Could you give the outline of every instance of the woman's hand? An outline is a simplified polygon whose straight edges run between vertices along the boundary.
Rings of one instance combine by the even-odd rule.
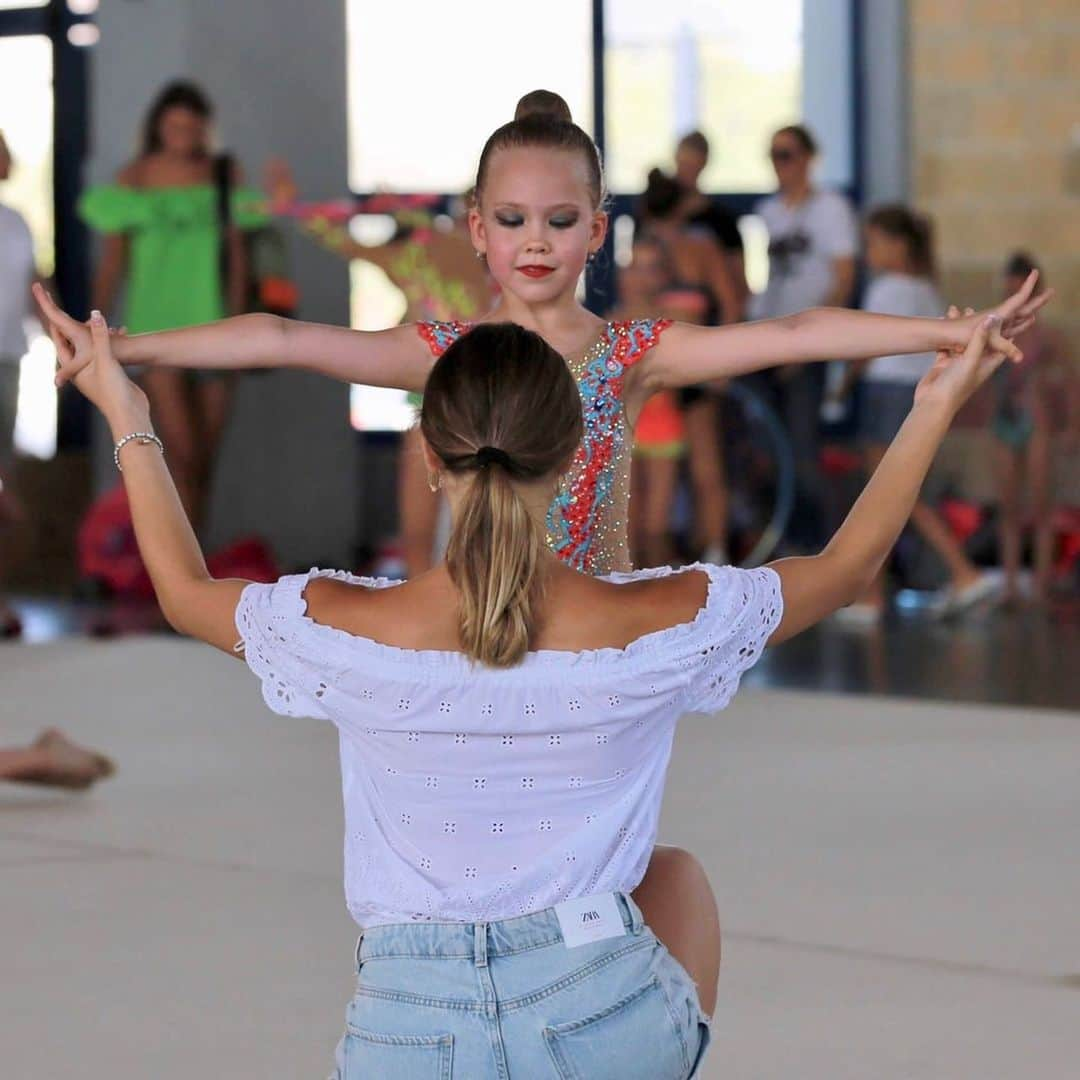
[[[945,346],[955,350],[965,349],[977,327],[989,316],[996,316],[998,322],[990,331],[988,345],[993,351],[1002,353],[1013,362],[1022,361],[1022,353],[1013,343],[1014,338],[1034,324],[1037,312],[1054,296],[1053,290],[1049,289],[1037,296],[1032,296],[1038,280],[1038,271],[1032,271],[1021,287],[1009,298],[997,306],[954,321],[950,330],[950,339]]]
[[[954,413],[992,376],[1006,357],[1006,346],[1015,351],[1015,346],[1002,336],[1000,316],[995,312],[961,318],[955,308],[950,308],[948,318],[958,326],[969,324],[973,319],[977,321],[962,353],[958,355],[949,350],[939,351],[934,364],[916,387],[914,400],[916,405],[937,401]]]
[[[100,312],[94,311],[87,327],[75,322],[78,331],[73,331],[83,352],[83,364],[79,370],[69,375],[77,389],[100,410],[114,431],[122,429],[125,433],[135,425],[147,428],[150,422],[149,405],[145,394],[127,375],[114,356],[111,334]],[[75,343],[53,323],[50,315],[50,335],[56,348],[58,371],[72,371],[76,362]]]
[[[54,383],[59,388],[72,379],[90,363],[93,356],[93,347],[89,322],[83,323],[73,318],[56,305],[47,291],[39,284],[35,283],[32,288],[33,294],[42,312],[44,324],[56,347],[57,357],[57,370]],[[124,349],[127,342],[125,329],[109,330],[108,335],[113,339],[112,354],[115,363],[124,363]]]

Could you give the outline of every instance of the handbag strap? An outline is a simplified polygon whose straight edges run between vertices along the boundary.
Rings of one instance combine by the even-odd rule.
[[[230,257],[229,236],[232,221],[231,206],[232,182],[234,167],[234,157],[226,151],[215,156],[213,160],[213,179],[216,192],[216,205],[219,228],[219,261],[222,289],[227,294],[229,286],[231,263]]]

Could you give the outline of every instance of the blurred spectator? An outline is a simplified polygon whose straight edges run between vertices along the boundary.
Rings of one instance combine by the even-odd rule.
[[[427,210],[400,211],[394,235],[387,242],[376,245],[361,244],[343,230],[333,234],[314,233],[319,241],[345,258],[365,261],[381,269],[407,300],[401,322],[475,320],[493,305],[497,292],[484,260],[478,260],[468,231],[468,213],[473,193],[468,192],[452,205],[447,228]],[[406,576],[413,577],[429,570],[437,562],[437,531],[441,495],[429,492],[418,424],[402,434],[397,487],[400,536]],[[418,410],[423,399],[421,394],[408,394],[409,403]]]
[[[1049,590],[1054,550],[1053,497],[1054,429],[1063,429],[1065,449],[1075,447],[1080,436],[1080,382],[1071,364],[1066,340],[1060,332],[1039,322],[1016,338],[1025,358],[1019,365],[1006,365],[997,372],[994,382],[994,411],[990,428],[994,443],[1000,505],[1000,533],[1001,555],[1006,577],[1005,598],[1016,601],[1024,534],[1030,527],[1034,541],[1034,600],[1045,601]],[[1037,266],[1030,255],[1018,251],[1008,259],[1004,269],[1003,290],[1015,290]],[[1042,291],[1046,284],[1041,272],[1037,290]]]
[[[742,299],[732,279],[725,256],[711,234],[684,221],[679,211],[684,193],[678,182],[658,169],[651,170],[641,206],[641,229],[666,249],[673,276],[662,296],[663,312],[685,321],[709,324],[737,321],[743,317]],[[723,452],[715,397],[706,386],[681,388],[677,401],[684,414],[684,424],[694,501],[696,540],[704,561],[720,564],[727,563],[727,495],[722,456]]]
[[[131,334],[170,329],[213,321],[244,310],[249,290],[247,255],[240,231],[265,223],[260,195],[240,188],[241,172],[225,155],[215,158],[211,152],[212,104],[200,87],[180,80],[165,86],[146,113],[139,156],[119,172],[114,184],[91,188],[79,207],[86,222],[105,236],[93,287],[92,305],[108,316],[114,308],[121,283],[126,286],[124,323]],[[183,505],[196,530],[200,527],[206,508],[215,458],[231,407],[235,378],[233,373],[152,368],[141,376]]]
[[[771,141],[770,156],[778,181],[778,192],[759,202],[755,212],[764,220],[769,236],[769,275],[767,288],[751,302],[753,318],[776,318],[817,306],[847,306],[852,298],[858,237],[856,217],[847,199],[838,193],[817,188],[811,178],[818,147],[811,133],[801,124],[778,129]],[[755,384],[772,398],[791,439],[797,464],[797,499],[789,530],[789,541],[796,551],[817,551],[824,539],[822,516],[822,482],[820,470],[819,420],[825,384],[824,364],[785,367],[754,379]]]
[[[673,558],[670,528],[681,461],[686,457],[686,434],[683,414],[675,391],[662,391],[650,397],[643,407],[635,425],[629,531],[632,562],[637,566],[663,566]],[[619,272],[619,307],[608,316],[615,321],[673,316],[673,310],[664,306],[664,298],[672,286],[674,275],[668,252],[662,241],[641,230],[634,237],[631,263]]]
[[[900,204],[878,207],[867,218],[864,236],[866,265],[873,277],[864,297],[863,309],[883,314],[936,318],[942,316],[945,307],[936,287],[932,227],[928,219]],[[858,414],[858,432],[867,474],[875,470],[912,408],[916,386],[935,361],[934,353],[878,357],[852,366],[852,370],[861,375]],[[912,511],[911,524],[943,561],[949,573],[949,586],[936,607],[940,615],[956,614],[992,593],[997,587],[992,576],[979,573],[944,520],[930,504],[920,500]],[[842,618],[876,622],[885,608],[884,568],[860,602],[845,610]]]
[[[14,435],[18,403],[21,359],[28,349],[24,323],[32,308],[30,288],[36,276],[32,236],[26,221],[14,208],[0,203],[0,530],[22,520],[23,512],[13,486],[14,456]],[[17,614],[6,604],[0,592],[0,639],[15,637],[21,633],[21,624]],[[13,161],[4,136],[0,131],[0,183],[10,177]],[[0,590],[5,577],[4,548],[0,545]]]
[[[743,241],[735,217],[718,202],[700,191],[699,180],[709,161],[710,147],[706,137],[701,131],[692,131],[680,139],[675,152],[675,179],[682,191],[678,212],[686,224],[708,230],[724,253],[730,274],[743,306],[750,296],[745,274]]]

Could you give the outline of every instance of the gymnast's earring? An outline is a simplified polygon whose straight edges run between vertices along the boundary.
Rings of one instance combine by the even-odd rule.
[[[477,249],[475,253],[477,259],[482,260],[486,258],[486,253]]]
[[[441,473],[437,472],[429,472],[427,480],[429,488],[432,493],[436,493],[442,486],[442,480]]]

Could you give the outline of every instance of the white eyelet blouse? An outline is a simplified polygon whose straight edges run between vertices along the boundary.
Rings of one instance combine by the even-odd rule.
[[[514,669],[474,667],[461,653],[399,649],[316,623],[307,616],[304,591],[311,578],[328,576],[371,588],[391,587],[391,582],[320,569],[244,588],[235,618],[247,664],[261,681],[264,700],[275,713],[331,720],[339,730],[345,821],[345,890],[349,911],[360,926],[421,920],[488,921],[530,913],[579,896],[637,887],[651,857],[676,721],[687,712],[714,712],[726,706],[782,617],[780,578],[771,570],[695,565],[709,576],[707,599],[693,621],[645,635],[622,649],[532,652]],[[664,568],[607,575],[616,584],[672,573]]]

